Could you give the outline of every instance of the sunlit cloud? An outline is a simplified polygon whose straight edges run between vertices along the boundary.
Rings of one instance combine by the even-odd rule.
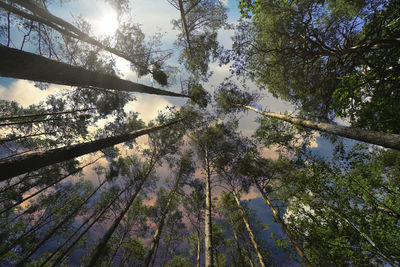
[[[34,104],[38,104],[46,99],[50,95],[61,90],[66,86],[56,85],[50,85],[46,90],[42,90],[36,87],[34,82],[25,80],[16,80],[15,82],[11,83],[9,87],[5,87],[0,85],[0,91],[1,99],[17,102],[25,108],[26,108],[30,105]]]

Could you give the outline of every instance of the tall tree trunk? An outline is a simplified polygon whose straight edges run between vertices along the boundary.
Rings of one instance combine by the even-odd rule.
[[[185,11],[184,9],[183,2],[182,0],[178,0],[179,9],[182,22],[182,26],[184,33],[186,39],[187,45],[189,52],[188,54],[190,55],[191,51],[191,47],[189,33],[187,24]]]
[[[33,235],[40,229],[46,225],[53,221],[53,220],[46,221],[53,215],[54,215],[54,212],[49,212],[43,219],[43,215],[38,222],[28,230],[15,239],[8,245],[0,250],[0,257],[1,257],[10,251],[19,244],[20,244],[28,237]]]
[[[80,234],[55,260],[51,266],[57,266],[62,261],[65,256],[79,241],[90,229],[97,221],[99,221],[109,208],[115,203],[117,199],[131,187],[127,186],[122,190],[108,203],[106,207],[101,210],[101,212],[96,215],[96,212],[92,213],[92,215],[87,218],[62,244],[58,246],[56,250],[43,261],[40,266],[41,267],[45,266],[57,253],[61,251],[61,250],[85,225],[94,217],[96,217]]]
[[[238,257],[241,265],[244,266],[245,266],[245,263],[243,254],[241,250],[240,245],[239,238],[235,228],[234,222],[233,222],[232,218],[229,218],[228,221],[231,227],[234,237],[237,249]]]
[[[135,138],[158,130],[172,125],[183,120],[179,119],[167,123],[156,126],[145,128],[128,133],[79,144],[59,148],[47,151],[32,153],[30,154],[17,156],[9,159],[0,160],[0,166],[1,172],[0,181],[3,181],[13,177],[27,172],[36,170],[46,166],[64,161],[93,152],[124,142],[129,141]]]
[[[70,110],[65,111],[53,112],[49,112],[34,114],[22,114],[13,116],[1,117],[0,116],[0,121],[22,119],[31,118],[35,118],[37,117],[58,115],[69,114],[88,111],[95,110],[97,109],[95,108],[88,108],[84,109]]]
[[[360,128],[341,126],[323,122],[317,122],[309,120],[293,117],[287,115],[276,113],[262,111],[256,108],[247,105],[235,104],[235,106],[242,107],[247,109],[252,110],[262,115],[269,117],[274,118],[298,125],[308,128],[333,134],[352,139],[365,142],[382,146],[388,148],[392,148],[400,151],[400,135],[368,130],[364,130]]]
[[[105,250],[108,242],[117,228],[119,224],[129,210],[134,201],[139,193],[141,191],[142,187],[150,174],[152,167],[150,167],[149,171],[142,177],[134,193],[133,193],[124,209],[114,221],[110,228],[109,229],[98,244],[97,244],[95,249],[91,257],[89,263],[85,266],[91,267],[96,266],[97,261],[98,261],[102,254]]]
[[[212,213],[211,200],[211,175],[209,158],[208,151],[208,147],[206,147],[205,150],[205,157],[206,179],[206,197],[205,202],[206,200],[205,222],[205,267],[213,267],[214,265],[213,253],[212,242],[212,216],[211,211]]]
[[[200,231],[197,229],[196,228],[197,232],[197,246],[196,263],[196,267],[200,267],[200,261],[201,245],[201,238]]]
[[[171,241],[171,236],[169,236],[168,239],[165,249],[163,256],[162,262],[161,266],[166,266],[167,259],[169,254],[169,249]]]
[[[64,176],[59,179],[58,179],[45,187],[26,197],[7,207],[6,207],[0,211],[0,215],[1,214],[15,207],[32,198],[49,188],[60,182],[65,179],[71,176],[72,175],[76,174],[83,170],[84,168],[93,164],[103,157],[100,157],[95,160],[83,166],[78,168]]]
[[[0,144],[12,141],[14,141],[27,138],[39,136],[44,135],[50,135],[55,134],[60,132],[58,131],[54,131],[52,132],[42,132],[28,135],[22,136],[17,136],[8,138],[0,139]],[[1,160],[5,158],[0,159]],[[11,155],[14,156],[16,155]],[[24,151],[23,153],[25,153]]]
[[[105,184],[107,180],[105,180],[88,196],[87,196],[85,200],[62,220],[56,225],[46,233],[45,237],[41,240],[39,242],[24,258],[17,263],[16,267],[21,266],[21,267],[26,265],[26,261],[46,242],[59,230],[60,230],[63,225],[74,217],[80,210],[89,200],[90,198],[96,194],[101,187]]]
[[[117,245],[115,250],[114,251],[114,252],[109,259],[107,263],[107,266],[111,267],[113,265],[113,261],[117,254],[119,249],[122,245],[124,240],[128,233],[128,229],[126,232],[125,230]]]
[[[151,267],[153,267],[155,263],[156,259],[159,246],[159,243],[157,243],[155,250],[153,254],[152,260],[150,266]]]
[[[121,79],[111,75],[88,70],[83,68],[52,60],[41,56],[0,45],[0,70],[0,76],[59,84],[70,86],[87,87],[92,87],[106,89],[112,89],[120,91],[135,92],[159,95],[181,97],[190,97],[179,93],[167,91]]]
[[[281,219],[279,214],[277,210],[275,209],[270,201],[264,191],[259,184],[255,181],[254,181],[256,186],[262,195],[263,198],[266,203],[269,207],[272,212],[275,219],[280,225],[282,229],[288,237],[290,240],[295,249],[302,260],[305,266],[310,267],[312,266],[307,257],[300,246],[299,245],[296,239],[290,231],[286,225],[286,223]]]
[[[48,119],[37,120],[23,121],[18,121],[10,122],[0,123],[0,127],[15,125],[24,124],[36,123],[40,123],[54,121],[58,121],[65,120],[65,118],[50,118]]]
[[[232,189],[232,193],[234,197],[236,203],[239,209],[242,216],[242,219],[246,227],[246,229],[250,237],[251,242],[258,257],[260,265],[263,267],[266,267],[258,244],[256,240],[255,236],[250,226],[249,222],[247,218],[246,213],[242,205],[241,204],[237,194],[234,190],[232,185],[231,184]]]
[[[252,256],[251,251],[249,245],[246,245],[246,249],[248,254],[249,262],[251,267],[255,267],[255,266]]]
[[[99,41],[85,33],[73,25],[66,21],[60,18],[55,16],[45,9],[38,6],[31,1],[27,0],[13,0],[11,1],[31,11],[34,14],[29,14],[18,9],[10,5],[4,3],[0,3],[0,6],[7,10],[25,18],[42,23],[50,27],[63,34],[98,47],[104,50],[114,54],[127,60],[136,65],[141,64],[134,60],[134,57],[146,55],[150,54],[150,52],[133,54],[128,54],[123,52],[119,50],[105,45]],[[145,69],[148,67],[139,66]],[[147,71],[151,73],[151,69]]]
[[[151,245],[144,262],[144,266],[148,267],[149,266],[155,249],[159,242],[162,232],[166,217],[167,217],[171,205],[176,192],[179,186],[179,183],[183,175],[179,174],[174,184],[173,188],[168,195],[167,199],[167,203],[163,211],[162,212],[161,217],[154,235],[152,241]]]

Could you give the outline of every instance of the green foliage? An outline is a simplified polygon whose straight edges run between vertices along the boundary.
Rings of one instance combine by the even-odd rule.
[[[160,85],[164,86],[168,85],[168,76],[164,71],[157,69],[153,69],[152,74],[154,80],[157,81]]]
[[[370,51],[366,51],[357,66],[352,69],[333,94],[333,108],[337,115],[349,119],[352,125],[367,129],[393,133],[400,133],[400,129],[396,119],[400,113],[400,108],[398,104],[400,97],[398,91],[400,84],[400,65],[398,59],[400,56],[400,49],[396,46],[388,46],[387,48]],[[392,1],[381,11],[376,13],[371,21],[365,25],[363,29],[360,33],[366,41],[363,43],[376,43],[382,40],[390,40],[400,34],[400,26],[398,18],[400,14],[400,6]]]
[[[194,0],[183,1],[183,10],[180,10],[176,1],[170,1],[171,4],[184,14],[187,25],[187,34],[185,34],[185,29],[183,28],[181,19],[172,21],[174,28],[180,30],[176,44],[183,48],[181,53],[179,59],[185,66],[188,71],[192,73],[196,77],[206,79],[208,78],[208,66],[211,60],[211,57],[216,58],[218,46],[217,37],[217,31],[226,25],[227,16],[225,7],[220,1],[212,0],[202,0],[200,1]],[[189,40],[187,40],[187,36],[189,36]]]
[[[400,239],[400,233],[397,226],[399,216],[398,203],[399,199],[394,195],[399,190],[391,185],[399,174],[399,170],[397,165],[399,153],[392,151],[365,151],[359,146],[348,152],[339,148],[334,161],[329,163],[314,159],[310,165],[304,168],[304,174],[284,183],[290,193],[287,217],[288,224],[302,241],[307,254],[314,265],[339,265],[347,262],[356,265],[380,265],[384,262],[394,262],[399,259],[399,251],[397,245]],[[283,198],[288,197],[287,193],[283,193]],[[390,157],[390,163],[386,160]]]
[[[173,259],[169,262],[169,265],[175,267],[191,267],[192,265],[189,260],[188,258],[179,255],[175,255]]]
[[[202,85],[198,83],[189,83],[189,94],[191,101],[199,105],[199,107],[203,108],[207,107],[207,105],[210,99],[208,92],[204,89]]]
[[[238,31],[234,47],[240,53],[244,52],[248,58],[246,67],[249,75],[261,85],[265,85],[272,94],[295,104],[309,116],[328,119],[332,119],[334,115],[350,119],[352,125],[375,130],[397,133],[399,129],[394,120],[400,113],[395,103],[399,102],[397,91],[399,78],[398,63],[399,46],[395,39],[399,36],[398,27],[399,6],[397,1],[279,1],[251,1],[243,0],[238,3],[244,18]],[[250,37],[247,32],[254,32]]]
[[[254,104],[258,97],[254,94],[239,89],[237,85],[231,81],[228,80],[220,84],[215,93],[214,98],[216,102],[219,111],[225,114],[238,111],[244,108],[238,106],[236,105],[250,105]]]

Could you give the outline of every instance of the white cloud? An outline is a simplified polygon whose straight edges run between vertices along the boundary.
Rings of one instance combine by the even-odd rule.
[[[166,109],[167,106],[173,106],[165,97],[154,95],[149,95],[141,94],[136,96],[137,100],[129,102],[125,107],[125,111],[129,112],[130,111],[134,111],[139,113],[139,118],[146,122],[146,123],[156,118],[159,111],[167,110]]]
[[[44,90],[40,90],[40,89],[34,86],[34,82],[25,80],[17,80],[11,84],[8,88],[0,85],[0,91],[1,99],[15,101],[21,105],[25,108],[32,104],[38,104],[46,99],[50,95],[61,90],[61,89],[66,87],[65,86],[57,85],[50,85],[48,89]]]
[[[228,6],[228,0],[220,0],[220,2],[227,6]]]

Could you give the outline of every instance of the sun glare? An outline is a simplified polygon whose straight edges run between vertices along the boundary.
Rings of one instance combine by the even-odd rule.
[[[94,31],[96,35],[105,35],[110,36],[114,34],[118,27],[118,24],[117,13],[111,6],[107,5],[99,11],[99,17],[94,20]]]

